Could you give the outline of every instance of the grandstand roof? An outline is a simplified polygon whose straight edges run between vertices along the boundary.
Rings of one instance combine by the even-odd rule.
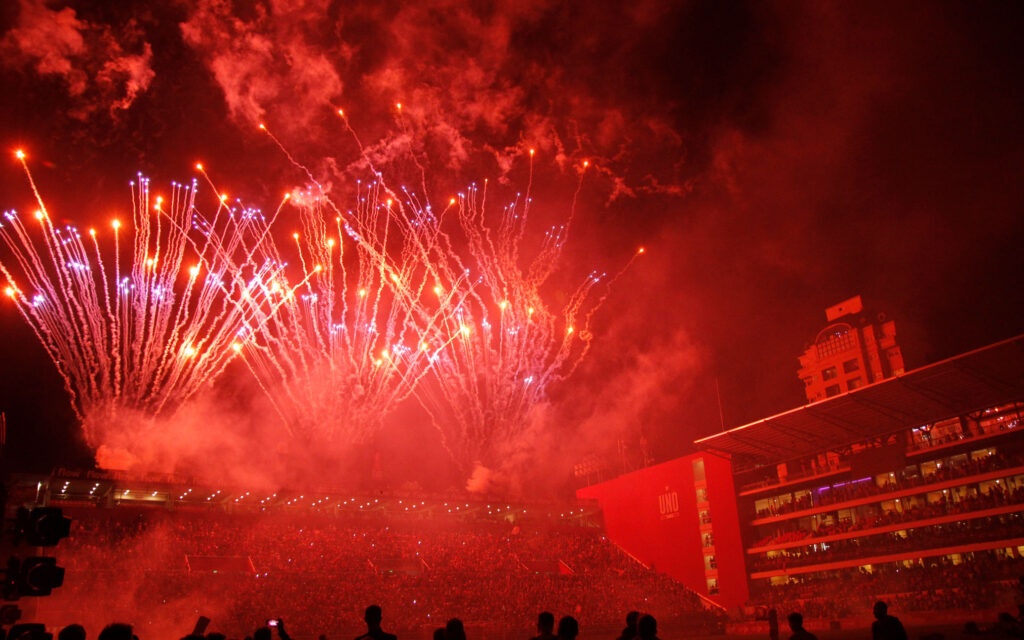
[[[970,414],[1013,401],[1024,401],[1024,334],[1013,338],[830,398],[695,441],[703,450],[753,459],[757,463],[773,464],[801,456],[834,449],[915,426],[930,424],[951,417]]]

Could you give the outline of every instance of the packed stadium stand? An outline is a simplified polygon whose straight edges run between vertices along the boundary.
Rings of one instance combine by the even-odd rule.
[[[146,640],[164,637],[169,626],[181,637],[196,615],[211,617],[211,628],[241,638],[267,618],[283,617],[293,638],[355,636],[361,630],[363,610],[370,602],[383,606],[386,627],[406,637],[425,637],[451,617],[460,617],[476,637],[530,637],[540,610],[575,616],[583,628],[616,633],[626,612],[633,609],[654,613],[663,624],[701,634],[722,627],[723,612],[667,576],[645,567],[610,543],[597,525],[598,514],[572,507],[556,512],[550,504],[535,511],[528,506],[376,496],[333,498],[325,494],[255,496],[246,492],[110,482],[96,482],[93,493],[85,491],[92,481],[51,479],[50,505],[60,505],[73,522],[72,534],[59,548],[58,558],[66,570],[65,584],[39,603],[38,616],[57,628],[75,621],[95,630],[115,619],[133,622]]]

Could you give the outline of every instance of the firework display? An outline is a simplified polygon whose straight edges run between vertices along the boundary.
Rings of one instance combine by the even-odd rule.
[[[214,215],[205,218],[196,208],[197,183],[172,185],[169,199],[151,196],[148,178],[134,182],[131,229],[113,221],[109,239],[91,229],[86,240],[75,227],[54,225],[22,156],[18,155],[40,206],[31,223],[14,211],[6,212],[0,232],[10,255],[0,265],[9,285],[6,289],[60,371],[90,446],[103,447],[113,424],[143,440],[145,425],[171,417],[180,406],[217,379],[231,359],[240,356],[276,411],[287,436],[330,449],[368,441],[400,403],[413,395],[429,414],[445,448],[460,466],[497,464],[535,423],[531,411],[546,400],[549,385],[568,376],[586,356],[592,340],[590,320],[607,295],[608,276],[594,271],[571,287],[551,285],[552,277],[565,266],[561,260],[583,175],[564,224],[548,229],[537,243],[528,233],[531,195],[518,195],[498,213],[488,210],[487,187],[472,186],[437,212],[427,198],[406,188],[392,189],[369,162],[375,179],[357,184],[355,207],[343,210],[307,170],[312,187],[292,192],[271,216],[218,199]],[[299,221],[289,237],[281,227],[286,219]]]
[[[531,201],[529,193],[519,195],[496,214],[487,208],[487,184],[482,189],[474,185],[451,200],[443,213],[436,217],[407,192],[406,210],[395,210],[408,224],[406,232],[415,238],[422,256],[423,280],[435,280],[436,304],[448,308],[438,339],[444,346],[432,353],[431,364],[423,383],[416,387],[416,395],[431,416],[453,458],[465,464],[498,465],[531,439],[522,437],[532,427],[542,427],[531,412],[546,400],[549,385],[570,375],[585,357],[592,343],[591,318],[606,298],[609,279],[606,273],[592,272],[568,291],[557,291],[551,277],[567,266],[561,259],[575,208],[575,199],[564,224],[548,229],[533,252],[526,241]],[[450,233],[444,230],[445,217],[455,217],[458,227]]]
[[[132,185],[133,206],[130,225],[114,219],[108,232],[90,228],[84,236],[75,226],[56,226],[32,178],[22,152],[17,152],[40,208],[28,219],[14,211],[4,212],[0,234],[7,251],[0,266],[7,283],[6,291],[59,370],[90,446],[101,446],[107,424],[121,420],[150,420],[169,415],[221,373],[249,334],[263,323],[286,293],[278,283],[285,265],[266,258],[259,250],[267,226],[257,211],[233,211],[220,201],[213,216],[205,218],[196,210],[197,183],[172,185],[168,199],[152,195],[149,180],[141,176]]]
[[[282,418],[290,434],[315,442],[338,444],[362,442],[379,430],[382,419],[412,392],[429,367],[439,330],[443,330],[442,309],[422,306],[418,298],[426,283],[417,272],[418,255],[390,216],[388,195],[378,180],[361,187],[356,209],[343,212],[324,194],[311,190],[294,194],[290,201],[298,208],[302,231],[291,235],[302,266],[312,274],[292,295],[286,297],[273,315],[242,344],[244,360]],[[417,284],[410,277],[421,277]]]

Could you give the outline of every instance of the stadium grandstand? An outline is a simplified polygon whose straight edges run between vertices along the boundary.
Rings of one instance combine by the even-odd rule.
[[[404,637],[427,637],[453,615],[461,618],[476,638],[530,637],[541,609],[574,616],[592,633],[616,634],[626,610],[656,611],[661,625],[691,634],[706,634],[722,628],[725,616],[720,607],[627,554],[608,540],[600,526],[600,512],[580,505],[527,505],[393,495],[342,495],[334,492],[266,493],[221,487],[199,487],[167,477],[129,478],[115,474],[60,469],[49,477],[21,477],[11,490],[12,501],[58,506],[74,523],[58,554],[67,574],[62,587],[36,603],[35,616],[58,628],[73,621],[95,630],[115,619],[134,622],[139,636],[149,639],[184,635],[185,622],[203,614],[212,619],[211,628],[241,638],[267,618],[284,617],[293,638],[358,635],[365,606],[373,601],[383,606],[386,626]]]

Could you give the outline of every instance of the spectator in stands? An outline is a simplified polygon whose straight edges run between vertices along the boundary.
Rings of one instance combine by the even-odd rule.
[[[657,622],[654,616],[646,614],[639,618],[637,626],[638,636],[641,640],[658,640],[657,635]]]
[[[873,611],[876,621],[872,623],[872,636],[873,640],[907,640],[907,634],[904,627],[899,619],[888,614],[888,605],[883,601],[878,601],[874,604]]]
[[[1000,612],[997,617],[997,622],[992,630],[1005,637],[1014,638],[1022,638],[1020,621],[1007,612]]]
[[[575,640],[579,633],[579,628],[578,621],[572,616],[564,616],[559,621],[558,625],[557,638],[560,640]]]
[[[555,617],[551,612],[545,611],[538,614],[537,625],[537,629],[538,635],[532,640],[552,640],[556,637],[554,633]]]
[[[60,630],[58,634],[58,640],[86,640],[86,630],[81,624],[69,624]]]
[[[60,593],[69,604],[68,617],[98,631],[111,619],[127,619],[164,603],[193,601],[218,612],[221,629],[234,639],[253,634],[253,612],[286,615],[289,627],[305,630],[311,640],[322,630],[347,628],[366,605],[364,593],[380,593],[377,604],[389,609],[388,624],[393,633],[428,631],[453,615],[473,621],[472,633],[484,636],[522,627],[523,620],[536,620],[540,601],[545,608],[574,615],[581,627],[609,629],[622,625],[623,615],[639,602],[673,620],[684,618],[689,626],[713,628],[724,614],[705,611],[698,595],[626,557],[596,529],[552,521],[539,515],[512,538],[506,522],[491,522],[485,512],[447,517],[434,513],[399,517],[386,509],[369,513],[332,509],[324,514],[283,510],[158,510],[91,509],[76,520],[75,536],[62,544],[62,559],[71,574],[97,576],[95,581],[68,581]],[[182,557],[249,557],[260,578],[254,581],[248,567],[217,572],[194,567],[189,573],[181,570]],[[122,597],[123,586],[114,576],[139,576],[141,582],[131,598]],[[523,563],[524,559],[540,558],[551,564],[539,572]],[[572,574],[560,573],[562,567],[572,567]],[[858,605],[869,609],[873,599]],[[272,631],[268,640],[280,640]]]
[[[618,640],[632,640],[637,637],[637,626],[640,615],[640,612],[634,610],[627,613],[626,618],[626,624],[619,636]]]
[[[367,633],[356,638],[356,640],[397,640],[397,636],[383,631],[381,626],[382,620],[382,608],[378,605],[374,604],[367,607],[364,614],[364,620],[367,626]]]
[[[274,627],[277,631],[280,640],[292,640],[285,629],[283,618],[279,618],[275,620],[276,624]]]
[[[793,612],[788,615],[787,620],[792,633],[790,636],[790,640],[817,640],[816,636],[805,629],[803,625],[803,617],[801,613],[797,612]]]
[[[139,640],[134,634],[132,625],[124,623],[111,623],[105,627],[98,636],[98,640]]]
[[[461,619],[457,618],[452,618],[448,620],[445,629],[445,640],[467,640],[464,625]]]

